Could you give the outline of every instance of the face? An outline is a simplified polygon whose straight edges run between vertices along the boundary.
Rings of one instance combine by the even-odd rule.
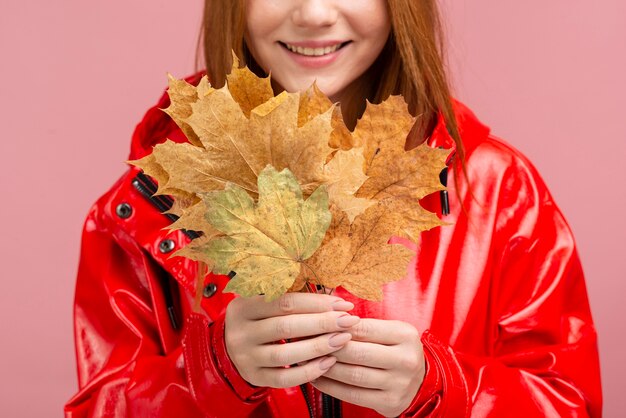
[[[246,42],[255,60],[281,87],[291,92],[306,90],[315,81],[320,89],[334,101],[339,101],[349,85],[366,72],[380,54],[389,36],[391,27],[385,0],[246,0],[246,21],[247,25]]]

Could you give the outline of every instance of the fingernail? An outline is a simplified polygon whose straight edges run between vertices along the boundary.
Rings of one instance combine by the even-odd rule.
[[[339,317],[336,322],[339,327],[348,328],[353,326],[357,324],[360,320],[359,316],[345,315],[340,317]]]
[[[336,357],[329,356],[331,357],[327,357],[321,361],[319,365],[320,369],[325,371],[327,370],[335,364],[337,360]]]
[[[329,346],[334,347],[340,347],[347,343],[351,338],[351,334],[347,333],[338,333],[329,338],[328,342]]]
[[[348,311],[354,308],[354,304],[350,302],[344,300],[340,300],[335,302],[332,304],[333,311]]]

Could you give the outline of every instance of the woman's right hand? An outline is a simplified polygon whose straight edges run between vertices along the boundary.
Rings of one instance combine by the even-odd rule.
[[[358,323],[360,319],[347,313],[355,305],[338,297],[324,294],[304,293],[287,293],[271,303],[265,302],[263,295],[249,298],[238,297],[228,305],[225,318],[225,341],[227,352],[240,375],[249,383],[256,386],[282,388],[296,386],[314,380],[323,374],[336,362],[336,358],[329,355],[340,349],[351,339],[350,328]],[[298,367],[287,367],[297,363]],[[297,341],[284,342],[293,339]]]

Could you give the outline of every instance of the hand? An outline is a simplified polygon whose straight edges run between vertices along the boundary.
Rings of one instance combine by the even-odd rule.
[[[344,348],[333,354],[338,360],[325,374],[311,383],[319,390],[332,396],[350,403],[370,408],[387,417],[397,417],[410,405],[422,383],[425,372],[425,363],[422,345],[417,330],[410,324],[400,321],[369,319],[361,319],[360,323],[350,330],[353,338]]]
[[[243,378],[252,385],[280,388],[297,386],[317,378],[326,371],[336,362],[336,358],[328,355],[342,348],[353,337],[346,331],[360,321],[358,317],[349,315],[346,311],[354,308],[353,304],[338,297],[324,294],[300,293],[289,293],[268,304],[262,296],[247,298],[237,297],[227,307],[225,319],[225,342],[227,351],[235,367]],[[276,345],[277,341],[299,339],[296,341]],[[298,367],[288,367],[297,363]]]

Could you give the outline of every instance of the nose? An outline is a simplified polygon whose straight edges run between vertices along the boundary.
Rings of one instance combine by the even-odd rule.
[[[331,26],[337,21],[338,13],[334,0],[300,0],[294,9],[292,15],[292,20],[295,25],[303,27],[320,27]],[[353,1],[351,0],[343,0],[346,1]]]

